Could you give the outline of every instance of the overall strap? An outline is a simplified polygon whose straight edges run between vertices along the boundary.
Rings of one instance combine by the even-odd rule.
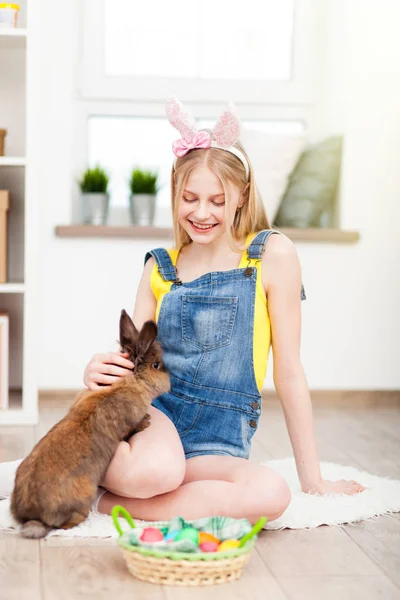
[[[265,245],[269,237],[273,234],[280,234],[280,231],[270,229],[261,231],[257,234],[251,243],[247,251],[248,257],[250,259],[256,259],[260,260],[265,249]],[[301,300],[306,300],[305,289],[302,283],[301,290]]]
[[[255,237],[247,250],[248,258],[251,259],[261,259],[262,254],[265,248],[265,244],[271,234],[278,234],[281,232],[274,230],[270,229],[268,230],[264,230],[259,232]]]
[[[176,269],[172,262],[171,258],[167,251],[163,248],[158,248],[147,252],[145,256],[144,265],[152,255],[158,266],[158,270],[162,277],[166,281],[177,281],[178,279]]]

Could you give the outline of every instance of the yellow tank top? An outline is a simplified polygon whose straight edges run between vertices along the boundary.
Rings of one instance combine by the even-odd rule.
[[[242,255],[238,268],[245,268],[249,266],[257,269],[256,291],[254,314],[253,343],[253,359],[255,372],[255,376],[259,391],[262,389],[266,373],[271,341],[271,333],[270,322],[267,305],[267,301],[261,278],[261,261],[257,259],[248,259],[246,249]],[[163,298],[169,292],[173,282],[164,280],[160,274],[156,262],[152,270],[150,278],[150,285],[157,302],[156,311],[156,320],[157,322]],[[179,248],[166,249],[175,267],[179,253]],[[247,248],[258,232],[247,235],[246,241]]]

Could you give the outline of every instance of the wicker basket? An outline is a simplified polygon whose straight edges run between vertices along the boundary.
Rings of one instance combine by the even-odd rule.
[[[118,541],[129,571],[135,577],[141,580],[161,585],[189,586],[201,586],[225,583],[238,579],[241,575],[244,567],[250,558],[251,551],[254,546],[257,532],[253,531],[252,536],[242,547],[216,553],[193,553],[175,552],[150,549],[129,544],[129,532],[124,533],[118,523],[118,516],[120,512],[134,528],[133,520],[123,507],[115,506],[112,514],[115,526],[120,534]],[[265,521],[259,526],[260,530]]]
[[[146,555],[134,550],[123,549],[123,554],[130,573],[137,578],[149,582],[164,585],[197,586],[211,585],[229,582],[239,578],[245,565],[249,561],[250,549],[238,556],[216,560],[206,560],[202,559],[192,560],[185,559],[177,560],[170,557],[164,558]]]

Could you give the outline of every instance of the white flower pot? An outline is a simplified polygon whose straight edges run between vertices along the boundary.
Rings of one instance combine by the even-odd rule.
[[[156,195],[150,194],[134,194],[130,196],[130,205],[131,223],[135,225],[144,226],[152,226],[154,221],[156,200]]]
[[[109,198],[108,194],[100,193],[81,193],[82,201],[83,220],[85,224],[100,225],[106,224],[108,214],[109,202]]]

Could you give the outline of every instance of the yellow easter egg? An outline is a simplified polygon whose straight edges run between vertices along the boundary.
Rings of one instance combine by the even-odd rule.
[[[227,539],[229,540],[226,540],[220,544],[217,551],[220,552],[231,550],[238,547],[241,541],[232,539]]]
[[[199,532],[199,544],[202,544],[208,542],[213,542],[219,545],[221,541],[211,534],[206,532]]]

